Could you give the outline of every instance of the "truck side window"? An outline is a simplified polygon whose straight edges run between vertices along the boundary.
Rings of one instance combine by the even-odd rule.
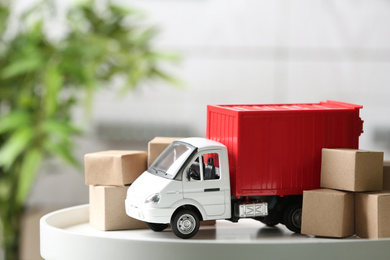
[[[220,178],[219,163],[219,158],[218,153],[209,153],[203,155],[204,161],[205,162],[207,162],[204,167],[204,180],[209,180],[218,179]]]
[[[190,178],[190,180],[201,180],[201,165],[204,163],[200,164],[199,161],[199,156],[190,166],[187,170],[187,174]]]
[[[218,153],[207,153],[201,155],[197,157],[195,161],[186,169],[187,179],[193,181],[220,179],[219,162],[219,158]]]

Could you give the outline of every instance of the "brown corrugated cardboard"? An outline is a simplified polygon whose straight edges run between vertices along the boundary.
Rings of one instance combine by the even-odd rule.
[[[90,206],[89,212],[90,218],[90,225],[98,229],[106,231],[113,230],[123,230],[147,228],[146,224],[144,222],[136,220],[128,216],[127,215],[125,209],[125,202],[126,194],[128,187],[100,186],[93,186],[89,186]]]
[[[143,173],[146,169],[147,157],[147,153],[143,151],[105,151],[86,154],[84,158],[85,168],[85,179],[87,185],[103,185],[124,186],[130,184]]]
[[[321,187],[326,188],[343,190],[348,191],[375,191],[382,190],[383,182],[383,152],[378,152],[350,149],[322,149]]]
[[[383,190],[387,190],[390,191],[390,161],[384,161],[383,176]]]
[[[328,237],[344,237],[354,235],[354,194],[350,192],[346,192],[327,189],[318,189],[316,190],[304,191],[303,197],[302,224],[301,233],[309,235]]]
[[[354,196],[356,197],[355,208],[356,230],[356,235],[363,238],[390,238],[390,192],[371,192],[369,193],[358,193]]]
[[[166,147],[174,141],[181,139],[182,138],[172,137],[156,137],[148,143],[148,166],[150,166],[161,153]]]

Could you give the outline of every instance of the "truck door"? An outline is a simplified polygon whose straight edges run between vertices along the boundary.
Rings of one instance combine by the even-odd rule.
[[[220,170],[220,159],[221,157],[218,151],[208,151],[206,152],[200,152],[187,166],[184,171],[183,186],[183,190],[184,198],[189,198],[195,200],[203,206],[208,216],[219,216],[225,214],[225,199],[221,173]]]

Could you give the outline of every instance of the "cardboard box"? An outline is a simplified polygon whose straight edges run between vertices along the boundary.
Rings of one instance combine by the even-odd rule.
[[[151,165],[164,150],[167,147],[174,141],[181,139],[183,138],[171,137],[156,137],[148,143],[148,167]]]
[[[146,169],[147,157],[147,153],[143,151],[103,151],[105,152],[90,153],[85,155],[84,159],[85,167],[85,180],[87,185],[124,186],[130,184],[143,173]]]
[[[301,233],[304,234],[325,237],[338,237],[338,238],[350,236],[355,234],[354,225],[354,193],[327,189],[318,189],[316,190],[304,191],[303,196],[302,222]]]
[[[348,191],[375,191],[382,190],[383,186],[383,152],[378,152],[350,149],[322,149],[321,187]]]
[[[89,211],[90,219],[90,225],[98,229],[106,231],[113,230],[126,230],[147,228],[146,224],[143,222],[132,218],[127,215],[125,209],[125,200],[128,187],[100,186],[91,186],[89,188],[89,193],[90,207]]]
[[[390,192],[390,161],[384,161],[383,174],[383,190],[389,190]]]
[[[390,192],[371,192],[369,193],[357,193],[355,196],[356,198],[355,205],[356,235],[362,238],[390,238]]]

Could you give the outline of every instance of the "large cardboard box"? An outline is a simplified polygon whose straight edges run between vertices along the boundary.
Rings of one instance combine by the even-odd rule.
[[[143,151],[105,151],[86,154],[84,158],[85,168],[85,180],[87,185],[124,186],[130,184],[146,170],[147,158],[147,153]]]
[[[387,190],[390,191],[390,161],[384,161],[383,176],[383,190]]]
[[[89,219],[90,225],[98,229],[106,231],[113,230],[121,230],[138,229],[147,228],[146,224],[143,222],[132,218],[127,215],[125,209],[125,200],[128,187],[102,186],[90,186],[89,188],[89,193],[90,207],[89,211],[90,221]]]
[[[148,166],[150,166],[164,150],[167,147],[174,141],[181,139],[182,138],[174,137],[155,137],[155,138],[151,140],[148,144]]]
[[[318,189],[316,190],[304,191],[303,196],[302,221],[301,232],[303,234],[325,237],[347,237],[355,234],[354,227],[354,193],[327,189]]]
[[[390,238],[390,192],[371,192],[369,193],[358,193],[354,196],[356,197],[355,206],[356,231],[356,235],[362,238]]]
[[[321,187],[326,188],[357,192],[360,191],[375,191],[382,190],[383,184],[383,152],[379,152],[351,149],[322,149]]]

